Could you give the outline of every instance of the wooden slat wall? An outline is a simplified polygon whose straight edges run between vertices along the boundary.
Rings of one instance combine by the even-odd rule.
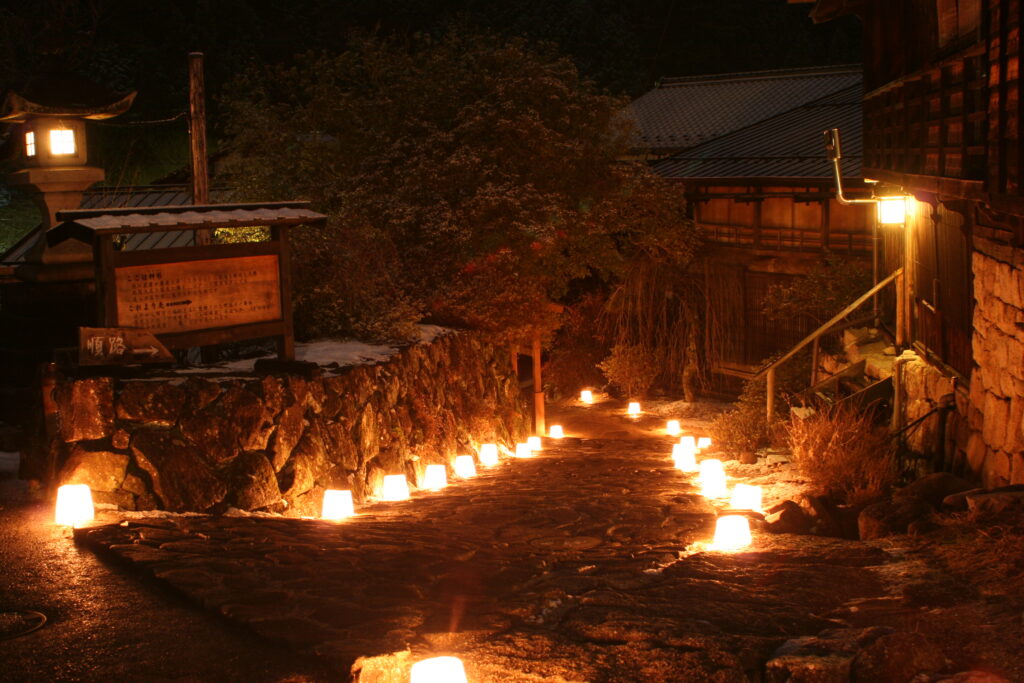
[[[1021,148],[1019,97],[1019,73],[1021,6],[1020,0],[988,0],[989,21],[988,32],[989,91],[988,98],[989,137],[988,190],[995,194],[1017,195],[1021,192],[1018,177],[1020,168]]]

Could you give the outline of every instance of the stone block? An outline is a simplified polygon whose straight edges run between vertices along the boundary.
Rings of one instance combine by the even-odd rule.
[[[983,422],[982,437],[989,448],[1000,449],[1004,447],[1009,415],[1009,402],[990,393],[986,393],[983,411]]]
[[[1011,462],[1011,468],[1010,485],[1024,485],[1024,454],[1019,451],[1014,453],[1010,456]]]
[[[224,499],[228,489],[191,446],[174,438],[167,431],[143,430],[134,435],[131,446],[132,453],[138,466],[148,474],[153,484],[154,493],[158,496],[164,508],[173,511],[204,511]]]
[[[908,527],[912,522],[929,517],[933,514],[934,510],[931,505],[919,500],[906,500],[904,501],[884,501],[867,506],[861,512],[858,518],[858,529],[861,540],[870,540],[897,534],[906,533]]]
[[[262,452],[247,452],[238,457],[231,465],[227,481],[231,492],[230,499],[237,508],[245,510],[255,510],[266,507],[280,501],[281,495],[273,467]]]
[[[985,486],[989,488],[1001,487],[1009,484],[1011,477],[1011,457],[1008,453],[998,450],[989,449],[982,470],[982,481]]]
[[[114,419],[114,403],[113,382],[112,378],[89,378],[58,384],[53,391],[58,411],[60,437],[66,442],[101,439],[110,435],[113,431]]]
[[[926,503],[934,507],[939,507],[947,496],[971,489],[975,486],[970,482],[947,472],[937,472],[925,476],[896,491],[893,495],[893,499],[899,501],[909,501],[918,500]]]
[[[967,508],[973,516],[996,517],[1012,510],[1024,509],[1024,490],[1007,490],[1003,491],[987,491],[966,496]]]
[[[92,491],[113,492],[120,488],[125,478],[129,459],[127,455],[109,451],[88,451],[80,447],[75,447],[63,467],[59,476],[59,484],[87,484]]]
[[[293,404],[281,411],[273,438],[272,449],[272,466],[275,471],[280,471],[289,459],[293,450],[300,440],[304,428],[307,423],[304,418],[305,408],[299,404]]]
[[[122,420],[141,422],[162,426],[171,426],[176,423],[182,413],[187,397],[183,389],[168,382],[146,382],[136,381],[124,383],[117,398],[117,417]]]
[[[979,432],[974,432],[969,436],[966,448],[967,464],[973,474],[980,476],[982,472],[988,450],[982,437]]]

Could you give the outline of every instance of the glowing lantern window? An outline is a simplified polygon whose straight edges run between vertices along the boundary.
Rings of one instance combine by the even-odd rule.
[[[31,157],[36,156],[36,148],[35,133],[31,131],[25,133],[25,150],[26,156]]]
[[[733,509],[740,510],[746,510],[761,511],[762,499],[762,491],[760,486],[756,486],[743,484],[738,484],[734,487],[730,505]]]
[[[486,443],[481,445],[479,456],[480,461],[482,465],[489,467],[497,465],[499,461],[499,457],[497,445],[492,443]]]
[[[562,425],[552,425],[549,429],[549,435],[551,438],[560,439],[564,437],[564,431]]]
[[[56,128],[50,130],[50,153],[55,156],[68,155],[74,155],[76,151],[75,139],[73,130],[64,128]]]
[[[75,527],[83,523],[94,519],[94,510],[90,488],[84,484],[66,485],[58,487],[55,514],[55,522],[60,525],[65,525]]]
[[[666,431],[671,436],[677,436],[680,434],[681,430],[680,424],[678,420],[667,420]]]
[[[592,404],[594,400],[592,391],[588,390],[582,390],[580,394],[580,401],[586,404]]]
[[[698,447],[697,446],[697,442],[695,437],[691,435],[687,435],[680,438],[680,444],[691,450],[696,451]]]
[[[708,437],[700,437],[697,441],[696,446],[698,450],[703,450],[711,447],[713,441]]]
[[[423,488],[435,491],[445,488],[447,485],[447,475],[445,465],[437,464],[426,465],[423,482]]]
[[[748,519],[741,515],[726,515],[717,519],[714,539],[711,547],[715,550],[729,551],[738,550],[750,545],[752,541]]]
[[[455,657],[446,656],[422,660],[412,665],[410,672],[410,683],[467,683],[467,678],[461,660]]]
[[[881,225],[900,225],[906,223],[906,198],[901,196],[896,197],[886,197],[880,198],[877,202],[878,220]]]
[[[627,414],[632,417],[636,417],[641,414],[641,410],[639,402],[629,402],[627,410]]]
[[[542,444],[540,436],[530,436],[527,441],[528,445],[532,451],[538,451],[542,450]]]
[[[675,464],[675,468],[685,472],[693,472],[698,471],[695,455],[695,450],[683,444],[673,444],[673,450],[672,457]]]
[[[396,475],[385,475],[383,480],[382,499],[386,501],[398,501],[407,500],[410,496],[408,484],[405,475],[398,474]]]
[[[528,458],[533,456],[533,452],[528,443],[516,443],[515,457],[520,458]]]
[[[321,518],[327,520],[338,521],[355,515],[352,495],[351,491],[345,490],[334,490],[328,489],[324,493],[322,508]]]
[[[723,469],[721,461],[714,459],[702,461],[699,466],[699,480],[701,487],[701,494],[708,498],[724,498],[728,494],[726,482],[726,476]]]
[[[476,469],[473,457],[470,455],[461,455],[456,457],[454,464],[454,469],[456,476],[464,479],[476,476]]]

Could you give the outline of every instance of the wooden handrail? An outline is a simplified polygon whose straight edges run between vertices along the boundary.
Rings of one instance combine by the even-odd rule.
[[[782,356],[760,370],[755,376],[759,377],[789,359],[816,338],[828,332],[830,328],[855,310],[882,289],[897,278],[904,271],[901,267],[894,271],[828,321],[820,326]]]
[[[904,269],[900,267],[822,325],[792,348],[788,352],[759,371],[755,377],[767,374],[766,399],[766,407],[767,419],[770,424],[774,415],[775,391],[775,370],[779,365],[792,357],[808,344],[816,341],[819,337],[827,332],[840,321],[855,310],[882,289],[902,275]]]

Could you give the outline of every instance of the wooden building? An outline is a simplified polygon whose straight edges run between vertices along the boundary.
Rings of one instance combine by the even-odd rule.
[[[770,320],[762,312],[763,298],[771,286],[806,273],[831,253],[861,261],[870,276],[874,213],[869,207],[841,205],[835,198],[831,167],[824,153],[821,132],[828,127],[841,126],[845,135],[842,173],[851,188],[863,188],[860,153],[861,67],[847,66],[740,73],[664,80],[630,106],[637,130],[633,151],[635,158],[647,159],[658,175],[677,181],[694,220],[703,228],[708,242],[700,265],[709,303],[706,346],[713,369],[728,386],[728,377],[749,377],[769,356],[786,350],[818,326],[813,319]]]
[[[908,311],[900,330],[909,350],[904,368],[925,366],[920,375],[903,377],[902,418],[905,422],[928,408],[937,413],[927,419],[933,439],[916,445],[933,452],[945,467],[979,476],[988,485],[1024,483],[1024,188],[1021,183],[1023,124],[1020,112],[1019,71],[1020,31],[1024,10],[1021,0],[817,0],[810,14],[818,22],[853,13],[862,18],[865,27],[864,176],[900,186],[913,197],[905,230],[888,238],[885,251],[890,265],[905,265],[907,276],[904,291]]]

